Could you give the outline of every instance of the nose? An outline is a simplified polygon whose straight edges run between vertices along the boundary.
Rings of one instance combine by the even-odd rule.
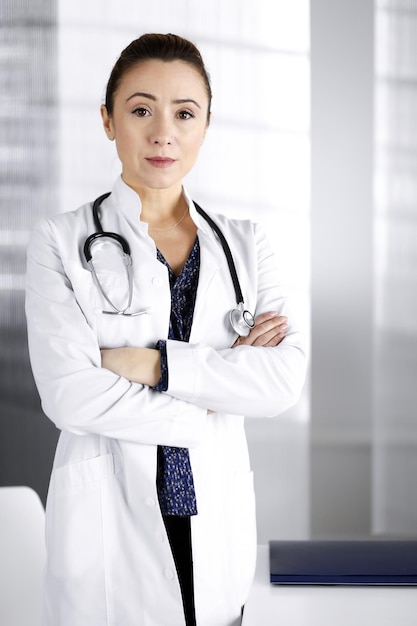
[[[171,120],[164,116],[159,116],[161,117],[156,118],[152,126],[150,135],[150,139],[151,143],[161,146],[168,145],[172,145],[174,138],[174,134],[173,125]]]

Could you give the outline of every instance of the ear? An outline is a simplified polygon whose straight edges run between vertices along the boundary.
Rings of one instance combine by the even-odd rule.
[[[114,128],[113,124],[112,119],[108,114],[106,106],[103,104],[100,108],[101,118],[102,116],[103,125],[105,132],[107,136],[110,140],[114,140],[115,137]]]

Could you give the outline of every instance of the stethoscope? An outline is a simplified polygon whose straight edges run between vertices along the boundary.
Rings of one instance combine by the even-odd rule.
[[[117,233],[104,231],[99,218],[99,210],[101,203],[111,194],[109,192],[100,196],[94,201],[92,209],[96,232],[87,237],[84,244],[84,255],[98,289],[109,306],[111,310],[103,310],[102,313],[110,315],[119,315],[133,317],[148,313],[147,309],[134,312],[128,312],[132,302],[133,294],[133,282],[131,252],[129,244],[125,238]],[[105,292],[94,267],[92,256],[92,246],[100,238],[112,239],[120,245],[123,253],[123,261],[126,268],[128,284],[128,294],[126,306],[119,310]],[[227,261],[235,292],[237,307],[231,310],[229,314],[230,323],[235,332],[241,336],[247,336],[255,324],[254,317],[245,307],[242,293],[234,262],[229,245],[220,228],[206,212],[198,205],[194,203],[197,212],[206,220],[218,237],[222,246]]]

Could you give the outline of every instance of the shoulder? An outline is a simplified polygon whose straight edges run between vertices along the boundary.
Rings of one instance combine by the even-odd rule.
[[[253,248],[262,248],[268,245],[265,233],[261,225],[256,221],[249,219],[240,219],[224,215],[224,214],[211,211],[204,208],[204,211],[208,217],[217,227],[222,233],[231,246],[237,246],[243,250]],[[210,224],[206,224],[205,229],[210,228]],[[198,212],[198,204],[194,203]]]
[[[226,236],[236,236],[237,238],[250,236],[257,230],[258,226],[255,222],[249,219],[241,219],[229,217],[224,214],[212,211],[208,208],[202,207],[194,201],[194,205],[197,211],[213,230],[217,228]]]
[[[55,239],[61,235],[72,235],[76,236],[77,232],[81,231],[85,232],[85,227],[91,224],[92,220],[92,203],[88,202],[75,210],[61,213],[48,217],[42,218],[35,223],[31,236],[32,239],[38,237],[47,238],[51,237]]]
[[[43,218],[36,223],[35,229],[45,230],[52,229],[61,229],[72,228],[77,224],[84,224],[88,221],[89,222],[92,215],[92,202],[88,202],[73,211],[68,211],[53,215],[53,216]]]
[[[33,257],[39,260],[48,258],[51,254],[54,256],[69,253],[74,254],[80,246],[82,241],[85,237],[85,233],[93,228],[93,223],[91,207],[92,203],[87,203],[73,211],[61,213],[50,217],[45,217],[37,221],[31,232],[28,245],[27,252],[29,258]]]

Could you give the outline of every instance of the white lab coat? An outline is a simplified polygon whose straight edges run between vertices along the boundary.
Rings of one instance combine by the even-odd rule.
[[[86,236],[95,231],[90,204],[41,222],[35,230],[28,248],[27,291],[26,305],[31,363],[45,414],[61,429],[47,501],[47,556],[44,626],[179,626],[185,624],[178,580],[157,499],[155,479],[157,444],[189,447],[199,514],[191,519],[197,626],[231,626],[239,623],[240,611],[250,588],[255,565],[256,547],[254,491],[242,416],[275,416],[297,401],[304,379],[304,355],[301,336],[291,327],[284,341],[276,348],[242,346],[230,349],[236,338],[227,318],[236,300],[225,256],[216,235],[190,202],[191,215],[197,225],[201,252],[201,267],[190,343],[168,340],[169,388],[162,394],[101,368],[100,348],[127,346],[154,347],[158,339],[167,338],[170,310],[170,292],[167,268],[157,260],[154,242],[147,234],[147,225],[139,221],[140,203],[138,196],[119,177],[109,198],[100,207],[103,229],[122,234],[131,244],[134,274],[133,310],[147,309],[149,313],[135,317],[103,315],[104,302],[87,267],[82,251]],[[273,310],[286,314],[286,303],[276,283],[272,256],[258,227],[251,222],[215,216],[232,249],[247,308],[257,313]],[[112,298],[121,304],[128,295],[124,274],[117,271],[117,243],[97,243],[93,259],[102,284]]]

